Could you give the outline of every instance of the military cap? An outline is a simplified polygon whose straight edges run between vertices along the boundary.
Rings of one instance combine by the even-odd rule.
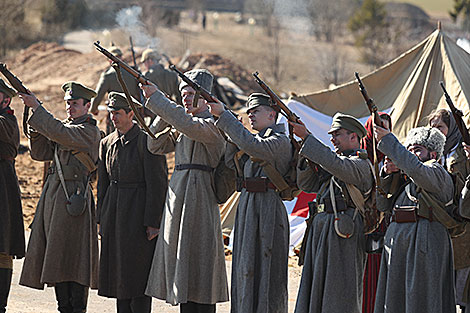
[[[7,97],[12,98],[15,96],[16,96],[16,91],[13,89],[8,85],[1,79],[0,80],[0,92],[4,93]]]
[[[333,121],[330,129],[328,132],[329,134],[342,128],[350,131],[355,133],[361,138],[366,136],[367,132],[365,128],[359,120],[352,116],[341,113],[336,113],[333,118]]]
[[[192,70],[185,72],[186,76],[193,81],[197,82],[198,84],[209,92],[213,91],[212,90],[213,82],[213,76],[208,70],[204,69],[195,69],[197,70]],[[179,89],[181,90],[188,85],[183,80],[180,84]]]
[[[446,138],[437,128],[425,127],[418,127],[410,130],[407,135],[404,145],[407,148],[413,145],[419,145],[423,146],[428,150],[437,152],[437,157],[440,158],[443,152]]]
[[[74,100],[82,98],[89,101],[94,97],[97,95],[95,91],[77,82],[71,81],[69,82],[63,83],[62,88],[65,93],[64,100]]]
[[[144,62],[149,59],[158,60],[156,61],[160,60],[161,57],[160,56],[157,52],[156,50],[148,48],[144,50],[141,56],[141,58],[140,62]]]
[[[263,105],[268,106],[274,108],[271,99],[268,95],[261,93],[253,93],[249,95],[246,105],[247,105],[247,112],[261,105]]]
[[[108,111],[117,111],[121,109],[124,109],[128,113],[131,109],[128,104],[127,99],[124,93],[117,92],[113,91],[108,94],[109,103],[108,106]],[[135,105],[140,106],[142,105],[135,99],[133,97],[132,100],[133,101]]]
[[[118,47],[113,44],[115,43],[112,43],[110,47],[108,49],[109,52],[119,57],[123,56],[122,55],[122,52]]]

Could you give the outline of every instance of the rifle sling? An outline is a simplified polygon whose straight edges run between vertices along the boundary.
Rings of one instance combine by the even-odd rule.
[[[288,184],[280,173],[274,167],[274,166],[267,161],[263,159],[261,159],[250,157],[252,161],[258,163],[262,166],[265,173],[273,184],[274,184],[279,192],[280,192],[289,188]]]
[[[113,63],[113,65],[112,65],[115,70],[118,80],[125,95],[129,106],[132,110],[133,111],[137,121],[141,127],[151,138],[156,139],[155,135],[154,135],[146,124],[140,113],[133,102],[129,92],[127,86],[122,77],[120,66],[119,64]]]

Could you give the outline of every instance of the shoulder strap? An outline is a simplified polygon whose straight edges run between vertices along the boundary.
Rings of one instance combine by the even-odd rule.
[[[362,193],[355,185],[351,184],[345,184],[349,195],[352,201],[361,214],[362,215],[364,216],[365,212],[365,201],[370,195],[374,187],[372,187],[363,195]],[[376,171],[375,170],[372,164],[369,159],[366,159],[367,162],[370,168],[374,178],[375,178]]]
[[[450,215],[447,212],[444,207],[452,204],[453,202],[452,200],[445,204],[439,201],[433,196],[422,188],[419,192],[423,201],[428,207],[428,208],[432,208],[432,215],[442,224],[448,229],[453,229],[459,227],[460,224]],[[421,213],[423,212],[418,212]]]
[[[58,155],[58,146],[56,143],[54,151],[54,157],[56,165],[58,175],[61,182],[62,187],[63,187],[66,198],[69,203],[70,199],[67,191],[64,177],[60,161]]]
[[[251,157],[251,161],[258,163],[262,166],[264,171],[270,180],[276,187],[278,191],[282,191],[287,189],[290,187],[289,185],[281,174],[276,170],[274,166],[267,161],[265,160]]]
[[[94,172],[97,168],[97,166],[88,153],[82,151],[78,151],[74,150],[73,152],[72,150],[72,155],[76,157],[87,169],[90,173]]]

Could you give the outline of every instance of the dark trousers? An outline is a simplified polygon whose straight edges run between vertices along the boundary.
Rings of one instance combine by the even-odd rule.
[[[6,311],[7,301],[10,289],[12,277],[12,269],[10,269],[0,268],[0,313],[5,313]]]
[[[187,303],[181,303],[180,306],[180,312],[183,313],[215,313],[216,311],[216,305],[214,304],[201,304],[193,302],[188,301]]]
[[[147,296],[142,296],[136,297],[129,299],[117,299],[117,313],[150,313],[151,311],[151,305],[152,301],[151,297]]]
[[[89,287],[80,284],[75,282],[62,282],[55,284],[55,291],[56,297],[58,304],[58,308],[59,312],[64,313],[85,313],[86,311],[88,295]]]

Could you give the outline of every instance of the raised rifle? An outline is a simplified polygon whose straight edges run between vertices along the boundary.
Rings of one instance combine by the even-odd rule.
[[[136,59],[134,47],[133,43],[132,36],[129,36],[130,45],[130,49],[132,54],[133,63],[134,65],[134,69],[136,69],[137,71],[138,67],[136,61]]]
[[[97,50],[103,54],[114,63],[118,65],[122,69],[126,71],[131,74],[134,78],[144,85],[149,84],[151,81],[144,76],[138,71],[130,66],[125,62],[113,54],[103,47],[101,46],[99,41],[95,41],[94,44]]]
[[[440,85],[443,90],[445,97],[447,103],[451,111],[457,126],[462,136],[463,141],[467,144],[470,145],[470,135],[465,123],[464,124],[463,118],[463,114],[461,110],[457,109],[454,105],[452,100],[447,92],[443,82],[441,80]]]
[[[185,83],[196,91],[196,95],[195,95],[193,103],[193,107],[197,107],[197,102],[200,94],[207,102],[218,102],[217,98],[214,96],[208,91],[206,89],[196,82],[192,80],[179,70],[178,70],[174,64],[170,64],[169,68],[178,74],[178,75]]]
[[[270,97],[277,107],[277,111],[281,114],[286,117],[287,120],[296,123],[300,123],[300,118],[295,113],[290,110],[287,106],[273,90],[259,77],[259,72],[257,71],[251,74],[254,76],[255,80],[260,86]],[[300,150],[300,143],[294,139],[292,129],[292,125],[291,127],[289,123],[289,136],[296,150]]]
[[[6,64],[2,63],[0,63],[0,71],[5,77],[9,82],[10,84],[18,93],[31,94],[31,92],[25,87],[20,79],[7,69],[7,68]],[[23,131],[26,137],[30,139],[27,122],[29,117],[29,112],[30,108],[29,107],[25,105],[23,113]]]
[[[373,115],[374,122],[377,126],[383,127],[383,123],[378,112],[377,106],[375,104],[373,100],[368,95],[367,91],[360,78],[358,73],[356,72],[355,71],[355,76],[357,80],[359,87],[361,93],[365,101],[371,115]]]
[[[373,117],[374,124],[379,126],[383,128],[384,126],[379,114],[377,107],[372,99],[368,95],[367,91],[359,76],[360,75],[355,71],[355,76],[357,80],[359,87],[361,93],[368,107],[370,113]],[[376,145],[375,136],[372,136],[373,152],[373,156],[374,160],[373,161],[375,173],[376,189],[380,194],[386,197],[386,193],[380,185],[380,179],[379,166],[377,156],[377,149]]]

